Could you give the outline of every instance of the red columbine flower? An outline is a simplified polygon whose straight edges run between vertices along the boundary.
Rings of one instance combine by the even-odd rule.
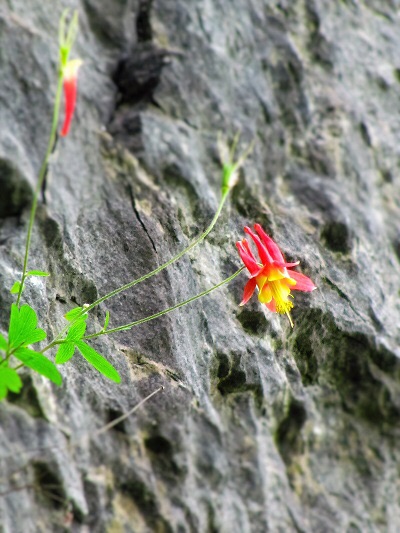
[[[236,243],[240,256],[250,273],[250,278],[245,287],[242,301],[240,305],[247,303],[258,286],[258,300],[264,304],[273,312],[286,313],[293,328],[293,323],[290,316],[290,311],[293,307],[293,302],[288,298],[292,296],[290,290],[311,291],[317,288],[308,277],[296,271],[288,270],[298,265],[299,261],[292,263],[286,263],[280,250],[276,243],[267,235],[259,224],[255,224],[256,235],[248,226],[243,229],[252,239],[257,247],[260,261],[256,260],[247,240],[245,239]]]
[[[68,134],[76,103],[77,89],[77,79],[78,71],[83,62],[79,58],[74,60],[68,61],[63,70],[63,85],[65,100],[65,112],[64,123],[60,135],[65,136]]]

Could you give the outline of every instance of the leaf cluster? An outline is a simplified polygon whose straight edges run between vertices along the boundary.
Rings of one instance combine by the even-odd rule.
[[[0,351],[4,352],[4,356],[0,358],[0,400],[4,399],[10,391],[18,393],[22,386],[22,382],[17,372],[18,368],[25,366],[31,369],[50,380],[58,386],[62,384],[62,377],[56,366],[56,364],[63,364],[70,360],[77,350],[86,361],[107,378],[117,383],[122,381],[116,369],[101,355],[93,348],[87,344],[83,338],[86,331],[88,314],[83,307],[74,308],[64,316],[70,323],[65,338],[55,343],[59,345],[56,355],[55,364],[47,358],[41,351],[33,349],[32,345],[46,339],[46,332],[38,326],[37,314],[31,306],[25,304],[20,307],[13,302],[11,309],[8,337],[0,335]],[[110,318],[108,313],[102,330],[106,330]],[[20,363],[15,367],[14,358]]]
[[[92,347],[87,344],[83,339],[86,331],[87,323],[86,323],[88,315],[81,306],[72,310],[65,315],[66,319],[71,322],[64,340],[60,341],[60,345],[57,351],[55,360],[56,364],[64,364],[72,358],[77,350],[86,360],[90,364],[103,375],[114,382],[119,383],[121,379],[115,368],[101,355]],[[103,330],[107,328],[109,317],[109,313],[107,312],[106,318]]]
[[[33,349],[29,346],[46,338],[46,332],[37,326],[38,319],[35,310],[27,304],[22,305],[20,308],[13,302],[11,309],[9,330],[7,338],[0,334],[0,349],[5,352],[5,356],[0,360],[0,400],[4,398],[9,390],[13,392],[19,392],[22,385],[20,378],[16,371],[19,366],[26,366],[49,379],[57,385],[61,385],[62,379],[61,375],[54,364],[40,352]],[[11,357],[17,359],[21,364],[17,367],[11,366]]]

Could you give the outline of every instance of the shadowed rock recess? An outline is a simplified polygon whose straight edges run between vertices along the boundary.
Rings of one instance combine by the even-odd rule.
[[[24,298],[38,310],[40,324],[52,336],[64,324],[63,315],[74,306],[86,303],[161,264],[184,247],[207,226],[219,202],[220,174],[216,145],[218,130],[231,137],[240,129],[242,148],[255,138],[255,148],[215,229],[203,244],[162,273],[94,310],[91,328],[99,329],[109,308],[112,327],[152,314],[218,283],[241,265],[234,244],[243,234],[243,226],[259,221],[281,246],[288,260],[300,259],[300,269],[319,286],[312,294],[295,294],[294,329],[285,318],[263,310],[256,298],[243,309],[238,307],[246,277],[168,316],[92,344],[116,366],[123,379],[119,386],[103,378],[78,357],[60,368],[64,381],[61,389],[25,370],[23,392],[0,403],[0,529],[1,533],[74,532],[143,533],[400,532],[400,351],[399,347],[400,217],[400,16],[394,0],[55,0],[51,2],[11,0],[0,5],[0,329],[6,331],[11,285],[21,272],[30,200],[48,135],[55,88],[58,19],[64,7],[80,9],[80,30],[74,53],[85,61],[79,77],[79,102],[70,135],[59,142],[52,159],[34,230],[30,267],[51,271],[51,277],[30,280]],[[111,431],[96,435],[96,430],[125,412],[161,385],[165,388]]]

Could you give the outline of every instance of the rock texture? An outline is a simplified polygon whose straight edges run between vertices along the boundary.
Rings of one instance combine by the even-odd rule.
[[[65,382],[61,389],[26,371],[24,392],[0,404],[0,530],[5,533],[72,532],[220,532],[224,533],[305,532],[400,532],[399,440],[400,432],[399,265],[400,45],[398,1],[392,0],[74,0],[52,2],[11,0],[0,5],[0,283],[0,326],[5,331],[12,297],[8,291],[21,270],[30,200],[48,134],[55,84],[57,23],[64,5],[80,10],[80,31],[75,51],[86,63],[81,71],[77,114],[69,137],[57,145],[34,232],[30,267],[50,270],[52,277],[30,282],[25,298],[38,309],[41,324],[53,334],[62,326],[65,312],[149,271],[183,248],[206,227],[218,203],[220,170],[215,146],[218,130],[232,137],[240,129],[243,147],[254,138],[255,146],[227,208],[207,241],[169,269],[94,311],[91,327],[99,327],[108,308],[113,326],[156,312],[221,281],[240,265],[233,243],[241,237],[243,225],[258,221],[272,234],[290,260],[301,259],[301,269],[319,285],[313,295],[296,294],[293,330],[285,318],[263,311],[257,301],[238,308],[245,276],[206,298],[161,319],[94,343],[122,374],[122,385],[115,385],[95,373],[77,356],[61,369]],[[162,385],[164,389],[117,427],[100,435],[95,432]]]

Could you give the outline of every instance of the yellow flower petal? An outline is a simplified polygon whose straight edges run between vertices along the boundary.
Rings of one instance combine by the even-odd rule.
[[[270,288],[268,284],[265,284],[262,290],[262,291],[259,292],[258,298],[261,303],[269,303],[272,299],[272,293]]]
[[[276,309],[278,313],[287,314],[293,307],[293,303],[287,298],[290,294],[290,289],[285,282],[287,281],[287,277],[285,280],[278,280],[269,282],[269,286],[271,290],[272,296],[276,304]]]

